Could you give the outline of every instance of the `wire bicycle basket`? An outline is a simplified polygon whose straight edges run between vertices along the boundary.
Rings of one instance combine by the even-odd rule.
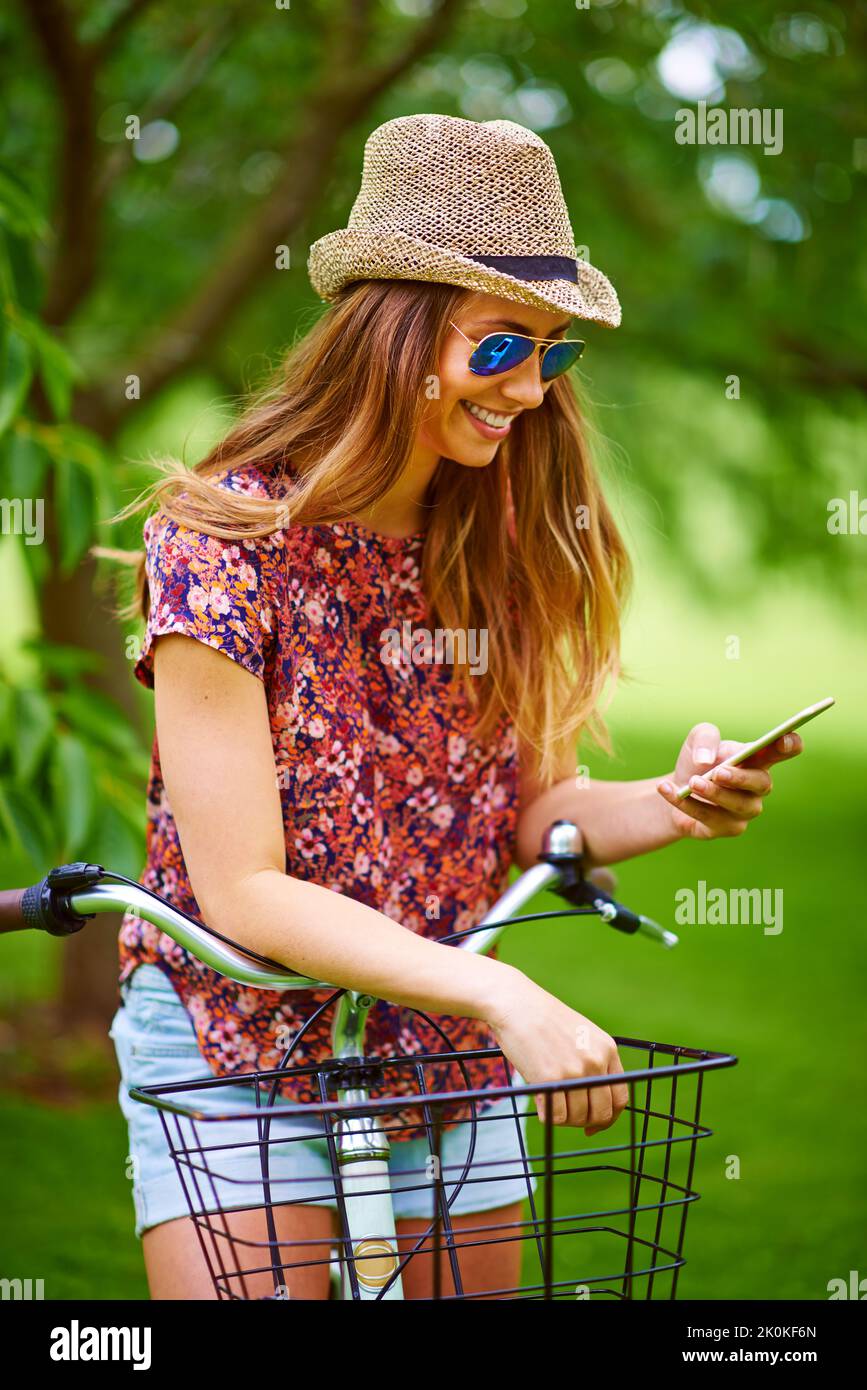
[[[517,1084],[499,1048],[457,1051],[441,1026],[418,1011],[445,1045],[441,1051],[384,1057],[361,1056],[371,996],[339,987],[296,1032],[277,1069],[129,1088],[131,1098],[157,1108],[169,1150],[217,1297],[234,1301],[293,1296],[313,1281],[299,1271],[316,1269],[316,1298],[338,1266],[341,1298],[402,1298],[404,1275],[414,1297],[448,1298],[676,1298],[689,1207],[700,1196],[693,1184],[697,1143],[713,1133],[700,1123],[704,1072],[737,1064],[733,1055],[626,1038],[615,1039],[632,1066],[623,1073],[529,1085]],[[211,970],[250,989],[276,991],[336,988],[231,940],[146,887],[97,864],[81,862],[54,867],[37,885],[0,892],[0,933],[35,928],[63,938],[79,931],[92,916],[121,909],[137,913]],[[552,918],[599,919],[625,936],[642,936],[670,950],[678,936],[613,899],[609,871],[595,867],[585,874],[581,832],[573,821],[558,819],[546,829],[537,861],[509,885],[477,925],[438,938],[439,944],[482,954],[492,951],[507,926]],[[581,1142],[581,1128],[552,1125],[553,1094],[613,1085],[628,1087],[629,1105],[614,1125]],[[331,1059],[303,1067],[291,1059],[307,1029],[334,1004]],[[495,1242],[509,1249],[498,1270],[519,1271],[495,1288],[480,1288],[479,1258],[469,1276],[462,1267],[475,1248]],[[301,1238],[298,1207],[325,1203],[337,1212],[335,1240]],[[409,1234],[398,1210],[398,1197],[422,1196],[422,1228]],[[495,1115],[499,1103],[498,1121],[514,1126],[513,1143],[476,1147]],[[549,887],[570,906],[552,911],[522,912],[535,894]],[[475,1088],[470,1067],[493,1059],[502,1068],[503,1086],[491,1086],[488,1068],[480,1067]],[[423,1141],[394,1161],[402,1143],[419,1135]],[[536,1119],[534,1096],[545,1096],[543,1122]],[[521,1198],[506,1202],[503,1187]]]
[[[294,1270],[317,1267],[341,1268],[345,1299],[397,1297],[396,1282],[416,1260],[426,1264],[433,1299],[676,1299],[689,1208],[701,1196],[694,1184],[697,1143],[713,1134],[700,1122],[705,1072],[737,1063],[731,1054],[617,1037],[629,1105],[613,1126],[587,1139],[581,1129],[552,1124],[552,1094],[613,1083],[613,1077],[579,1078],[542,1085],[513,1085],[508,1061],[499,1049],[342,1060],[131,1089],[132,1098],[156,1107],[217,1296],[225,1301],[288,1297]],[[429,1216],[414,1221],[415,1236],[358,1240],[350,1220],[352,1203],[398,1189],[382,1171],[372,1184],[363,1165],[338,1162],[338,1139],[355,1126],[386,1135],[393,1154],[408,1134],[423,1136],[427,1152],[419,1166],[400,1171],[399,1190],[423,1195]],[[472,1247],[493,1241],[520,1250],[520,1276],[495,1288],[465,1287],[462,1262]],[[331,1202],[336,1209],[337,1234],[329,1244],[281,1236],[281,1213],[311,1202]],[[474,1153],[495,1102],[514,1128],[512,1157],[473,1162]],[[321,1181],[281,1174],[291,1167],[292,1144],[316,1142],[324,1163]],[[467,1062],[495,1058],[502,1062],[504,1085],[476,1089],[467,1084]],[[493,1184],[508,1179],[521,1219],[491,1226]],[[322,1097],[318,1104],[288,1104],[279,1094],[287,1079],[305,1075]],[[240,1086],[250,1089],[250,1107],[207,1114],[201,1102],[208,1091],[208,1104]],[[414,1093],[366,1099],[366,1088],[386,1085],[397,1069],[409,1070]],[[473,1190],[468,1210],[481,1212],[477,1226],[455,1225],[451,1211],[459,1193]],[[443,1137],[450,1131],[462,1133],[466,1160],[442,1164]],[[256,1209],[262,1216],[254,1237],[238,1231],[237,1213]],[[533,1096],[544,1094],[544,1124],[537,1118]],[[350,1096],[365,1087],[365,1100],[334,1099],[335,1092]],[[447,1075],[465,1086],[444,1090]]]

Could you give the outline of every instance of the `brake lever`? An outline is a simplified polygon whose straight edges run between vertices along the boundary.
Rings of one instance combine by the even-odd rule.
[[[616,929],[629,934],[641,933],[669,949],[677,945],[680,938],[645,915],[634,913],[615,900],[599,881],[605,875],[615,884],[614,876],[607,869],[593,870],[585,877],[584,870],[584,859],[580,832],[574,822],[559,820],[552,823],[545,834],[542,852],[539,859],[556,867],[560,876],[556,891],[574,906],[591,906],[597,910],[601,919]]]

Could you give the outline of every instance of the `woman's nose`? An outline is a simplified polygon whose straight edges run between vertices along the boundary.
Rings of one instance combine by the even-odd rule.
[[[542,403],[545,393],[545,386],[541,378],[540,353],[538,348],[529,359],[507,374],[502,383],[502,394],[518,404],[523,408],[534,408]]]

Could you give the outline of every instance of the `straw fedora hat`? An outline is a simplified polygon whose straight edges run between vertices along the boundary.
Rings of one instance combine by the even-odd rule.
[[[622,314],[615,289],[605,275],[578,255],[552,151],[536,133],[509,120],[475,121],[438,114],[418,114],[391,119],[375,129],[366,140],[361,185],[346,227],[319,238],[309,249],[308,272],[313,288],[323,301],[331,301],[348,282],[370,279],[403,279],[444,282],[617,328]]]

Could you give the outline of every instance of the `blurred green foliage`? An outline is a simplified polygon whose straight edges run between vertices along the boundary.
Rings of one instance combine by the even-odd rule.
[[[18,663],[8,667],[10,652],[0,648],[0,825],[4,834],[3,874],[39,875],[50,865],[84,856],[139,870],[144,817],[142,786],[148,763],[141,742],[122,710],[86,680],[101,667],[97,656],[83,648],[51,643],[38,634],[18,643]],[[96,537],[98,518],[110,515],[118,506],[117,478],[108,453],[96,436],[68,420],[73,386],[81,374],[69,352],[38,322],[33,290],[34,246],[45,237],[45,221],[12,170],[0,170],[0,278],[4,311],[0,326],[0,356],[3,386],[0,395],[0,498],[20,504],[25,499],[44,509],[43,486],[49,473],[53,473],[58,523],[57,556],[60,576],[70,575]],[[39,589],[50,564],[48,549],[36,528],[36,514],[10,537],[25,565],[20,579]],[[44,423],[27,412],[28,390],[38,374],[53,418]]]
[[[589,324],[582,376],[613,501],[639,563],[625,656],[636,677],[614,702],[615,761],[592,763],[591,776],[652,776],[669,768],[691,721],[716,718],[726,736],[748,738],[815,698],[836,693],[839,707],[810,729],[804,762],[779,771],[770,813],[739,842],[681,846],[622,867],[622,898],[670,924],[673,886],[687,882],[785,884],[787,928],[779,939],[698,929],[670,956],[601,930],[573,935],[540,924],[515,937],[507,958],[613,1031],[735,1051],[742,1063],[708,1084],[706,1117],[719,1135],[699,1150],[701,1203],[690,1216],[683,1297],[824,1297],[827,1280],[858,1265],[864,1113],[854,1104],[864,1047],[861,846],[863,839],[864,537],[828,533],[828,502],[867,489],[865,326],[867,5],[806,0],[807,9],[768,0],[591,0],[448,0],[450,22],[366,102],[350,98],[375,64],[391,61],[438,12],[434,0],[309,0],[285,10],[240,3],[42,5],[24,0],[0,14],[0,499],[46,498],[47,545],[0,534],[0,883],[25,883],[61,860],[83,856],[136,876],[143,857],[146,697],[123,702],[137,630],[84,611],[78,588],[58,632],[53,609],[83,573],[91,545],[139,548],[142,517],[118,527],[104,522],[148,481],[147,454],[171,450],[193,463],[225,428],[241,397],[319,313],[304,270],[309,242],[345,223],[358,186],[364,139],[377,123],[412,111],[511,119],[536,129],[554,150],[578,247],[614,281],[624,309],[616,335]],[[53,1108],[4,1097],[1,1173],[17,1194],[3,1237],[4,1268],[46,1277],[48,1297],[138,1297],[145,1293],[123,1165],[127,1139],[116,1107],[95,1103],[58,1121]],[[676,143],[676,113],[699,103],[783,113],[783,150]],[[28,1007],[55,991],[63,947],[25,934],[3,942],[1,1003]],[[731,1151],[743,1156],[743,1181],[725,1181],[722,1162]],[[237,274],[249,238],[260,236],[259,260]],[[275,268],[276,240],[289,245],[290,269]],[[739,661],[723,657],[731,633],[743,643]]]
[[[625,318],[615,336],[590,324],[584,383],[618,511],[653,572],[673,572],[693,600],[743,605],[765,586],[771,566],[840,601],[863,598],[863,538],[828,534],[827,502],[865,484],[864,321],[854,309],[865,288],[865,144],[861,129],[867,9],[815,2],[809,11],[781,11],[776,3],[551,5],[547,0],[448,0],[448,24],[357,112],[339,102],[372,65],[394,59],[439,10],[432,0],[382,0],[358,8],[333,0],[253,14],[241,4],[149,8],[146,21],[112,0],[77,15],[61,6],[47,32],[38,6],[25,4],[1,16],[4,127],[0,147],[0,352],[0,497],[48,499],[48,544],[29,546],[19,534],[0,536],[8,625],[0,646],[0,817],[6,878],[85,851],[135,873],[142,857],[144,738],[114,696],[130,686],[131,627],[93,636],[52,622],[60,583],[78,577],[92,543],[138,549],[142,517],[112,528],[105,521],[147,481],[146,454],[171,449],[192,463],[226,426],[241,395],[318,312],[304,271],[308,242],[344,222],[358,183],[362,144],[373,124],[408,111],[439,110],[474,119],[513,118],[540,131],[556,155],[577,241],[619,288]],[[700,101],[783,113],[783,150],[676,143],[677,112]],[[264,261],[227,291],[248,228],[273,203],[287,228],[291,269],[278,271],[266,244]],[[320,176],[293,203],[293,170],[322,140],[332,122]],[[157,360],[160,386],[138,397],[127,382]],[[212,299],[223,305],[209,333],[187,337]],[[88,99],[76,118],[67,85]]]
[[[374,124],[409,111],[436,110],[475,119],[513,118],[538,130],[554,150],[579,248],[611,277],[623,302],[623,325],[614,335],[589,324],[584,387],[624,492],[624,511],[657,540],[660,563],[675,563],[698,597],[749,596],[769,566],[793,569],[850,600],[863,597],[862,546],[827,532],[827,502],[866,484],[865,325],[853,308],[867,287],[864,184],[867,162],[861,110],[867,59],[867,10],[816,1],[808,11],[781,10],[775,0],[726,4],[606,1],[583,7],[543,0],[448,0],[442,32],[357,109],[340,103],[375,64],[393,61],[438,11],[434,0],[381,0],[358,8],[337,0],[252,12],[240,3],[135,9],[104,0],[80,14],[61,6],[49,32],[39,6],[24,3],[1,17],[4,126],[0,154],[3,289],[0,496],[48,495],[56,544],[17,546],[31,591],[14,606],[39,609],[48,641],[11,712],[33,714],[39,769],[4,763],[4,826],[32,856],[93,839],[86,794],[57,805],[55,794],[92,746],[98,806],[118,805],[117,835],[132,823],[122,754],[139,743],[121,734],[123,716],[103,706],[89,729],[81,712],[106,669],[59,647],[95,647],[77,634],[52,632],[42,590],[53,562],[59,578],[75,574],[92,542],[139,548],[141,517],[112,529],[104,521],[148,479],[140,460],[159,443],[196,461],[203,415],[214,438],[238,400],[317,313],[304,270],[309,241],[344,223],[358,184],[362,144]],[[783,150],[676,143],[677,113],[699,102],[783,113]],[[237,271],[245,237],[272,205],[289,241],[290,269],[277,271],[269,244],[255,270]],[[322,168],[295,194],[293,170],[322,145]],[[22,667],[21,646],[6,642],[0,654],[7,681]],[[118,629],[114,685],[132,682]],[[200,417],[178,410],[192,383]],[[147,390],[149,364],[157,362],[160,386]],[[140,398],[127,385],[137,372],[146,385]],[[69,89],[85,102],[76,117]]]
[[[313,203],[297,211],[286,198],[291,269],[264,268],[237,297],[230,330],[222,317],[209,338],[195,345],[190,365],[207,369],[213,393],[235,397],[316,313],[305,272],[307,246],[315,237],[344,224],[357,188],[363,140],[376,123],[410,111],[435,110],[476,119],[512,118],[538,129],[555,153],[578,245],[612,278],[623,302],[623,324],[615,334],[590,326],[589,385],[659,504],[668,539],[703,585],[725,588],[738,573],[698,563],[682,519],[696,492],[737,498],[748,554],[761,563],[790,563],[827,546],[826,503],[842,486],[865,487],[865,333],[863,315],[852,311],[867,290],[864,182],[867,160],[862,111],[867,59],[866,8],[816,1],[806,10],[781,8],[775,0],[734,0],[728,4],[603,1],[581,9],[565,0],[463,0],[440,43],[384,90],[332,149]],[[153,8],[130,41],[107,49],[92,112],[96,161],[110,190],[92,233],[99,265],[92,285],[63,329],[64,342],[87,379],[84,396],[93,409],[110,401],[119,435],[152,424],[159,398],[117,403],[127,371],[172,348],[169,329],[184,333],[187,310],[223,287],[230,256],[301,150],[309,105],[326,80],[332,35],[349,22],[346,0],[321,0],[278,12],[228,4]],[[52,83],[40,78],[25,20],[14,13],[5,19],[7,128],[1,152],[27,179],[39,208],[50,207],[60,147]],[[719,106],[782,112],[783,151],[767,156],[760,146],[679,145],[674,139],[677,113],[702,99]],[[380,0],[368,6],[371,33],[355,54],[354,73],[398,51],[434,7],[425,0]],[[100,39],[121,7],[102,0],[79,22],[79,38]],[[849,583],[856,560],[849,547],[835,554],[836,582]],[[140,140],[125,139],[131,113],[141,121]],[[730,377],[738,377],[740,399],[725,396]],[[654,414],[668,422],[666,432],[647,428]]]

